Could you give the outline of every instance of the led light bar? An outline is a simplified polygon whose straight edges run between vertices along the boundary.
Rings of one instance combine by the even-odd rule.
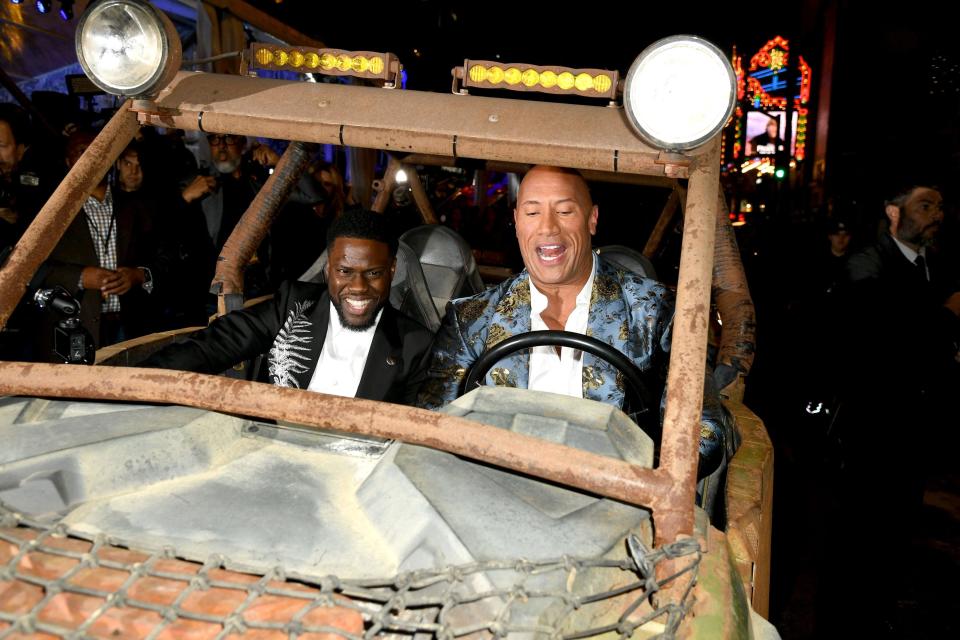
[[[457,67],[452,70],[454,78],[454,93],[462,93],[461,88],[503,89],[579,96],[614,100],[617,95],[619,80],[619,72],[601,69],[578,69],[554,66],[540,66],[525,64],[507,64],[497,61],[466,59],[462,67]]]
[[[286,46],[264,43],[255,43],[251,45],[250,68],[270,69],[303,73],[317,73],[339,76],[350,76],[384,81],[385,85],[396,86],[402,66],[397,58],[391,53],[364,51],[348,51],[337,49],[323,49]]]

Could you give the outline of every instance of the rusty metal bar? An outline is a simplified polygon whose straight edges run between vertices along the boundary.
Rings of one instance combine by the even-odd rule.
[[[675,214],[680,203],[679,185],[676,185],[672,191],[646,243],[642,253],[648,258],[654,258],[662,243],[665,234]]]
[[[200,73],[180,73],[158,100],[165,113],[141,113],[143,121],[154,125],[219,133],[233,133],[413,153],[564,166],[580,169],[665,176],[668,169],[681,179],[687,176],[687,167],[663,164],[659,152],[643,143],[630,129],[619,108],[407,91],[391,91],[373,87],[298,82]],[[703,150],[693,150],[687,156],[697,158]]]
[[[378,213],[384,213],[389,205],[396,185],[396,173],[403,167],[402,163],[395,157],[390,154],[387,169],[386,167],[383,179],[379,181],[379,189],[371,209]]]
[[[717,361],[731,366],[744,376],[749,373],[755,355],[756,337],[756,321],[755,310],[749,290],[734,232],[727,215],[727,203],[721,187],[717,200],[716,235],[712,293],[723,323]]]
[[[152,369],[99,366],[95,367],[8,362],[0,364],[0,396],[21,394],[108,400],[132,400],[153,403],[170,403],[233,414],[293,422],[313,429],[328,429],[395,439],[452,453],[636,505],[648,505],[672,491],[669,479],[651,469],[645,469],[620,460],[572,448],[441,413],[394,404],[335,396],[209,375]]]
[[[301,142],[291,142],[277,164],[273,172],[247,208],[224,245],[217,262],[215,274],[211,286],[211,293],[218,295],[218,316],[231,310],[226,302],[228,296],[239,296],[242,304],[244,270],[268,232],[271,224],[305,169],[310,159],[310,146]]]
[[[414,166],[405,163],[405,168],[415,203],[425,224],[438,224],[438,220],[434,211],[428,195],[418,174]]]
[[[769,613],[770,575],[774,470],[774,449],[762,421],[740,402],[726,403],[735,418],[742,442],[740,447],[729,463],[726,486],[724,491],[727,521],[727,538],[737,571],[740,576],[754,611],[767,618]]]
[[[673,480],[673,486],[667,501],[655,512],[656,544],[672,542],[680,535],[693,534],[696,475],[707,344],[710,294],[716,226],[717,185],[719,180],[719,136],[706,145],[709,151],[698,159],[692,168],[685,214],[677,297],[667,383],[667,395],[661,445],[661,467]]]
[[[7,261],[0,269],[0,328],[4,327],[14,309],[24,294],[33,275],[54,249],[93,189],[100,182],[120,153],[133,138],[138,128],[137,117],[130,109],[130,101],[126,101],[94,140],[59,185],[15,246]]]
[[[625,173],[616,173],[608,171],[588,170],[580,170],[587,182],[601,182],[656,187],[668,189],[675,188],[677,184],[676,179],[663,176]],[[447,166],[457,166],[457,158],[448,155],[443,156],[424,154],[414,154],[404,157],[405,164],[412,165]],[[502,161],[486,161],[481,164],[482,168],[488,171],[523,174],[531,168],[531,164]],[[471,161],[471,166],[475,166],[477,162]]]

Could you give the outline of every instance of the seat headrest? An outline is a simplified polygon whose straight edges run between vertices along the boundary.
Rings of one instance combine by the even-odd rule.
[[[435,305],[441,315],[448,301],[455,298],[470,296],[482,291],[484,286],[471,249],[464,239],[450,228],[440,225],[425,225],[408,230],[399,239],[411,248],[418,258]]]
[[[638,251],[629,247],[618,245],[608,245],[597,249],[597,253],[602,256],[609,262],[622,269],[650,279],[657,279],[655,269],[652,263],[648,258]]]

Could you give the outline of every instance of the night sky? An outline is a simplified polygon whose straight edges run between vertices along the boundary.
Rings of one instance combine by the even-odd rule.
[[[769,39],[779,34],[791,41],[791,50],[804,56],[813,67],[815,106],[821,77],[825,7],[830,3],[820,0],[755,3],[687,2],[580,3],[561,9],[559,3],[523,2],[490,3],[428,0],[398,2],[382,6],[324,2],[321,9],[313,2],[254,0],[256,4],[332,47],[396,52],[408,71],[408,89],[449,91],[450,69],[468,58],[547,64],[618,69],[624,74],[637,54],[658,38],[685,32],[706,37],[728,53],[735,45],[746,59]],[[875,206],[885,185],[900,181],[933,182],[949,188],[960,165],[957,123],[960,76],[955,69],[960,62],[949,31],[953,26],[944,4],[923,0],[883,7],[873,2],[839,1],[827,170],[827,191],[840,207],[856,209]]]

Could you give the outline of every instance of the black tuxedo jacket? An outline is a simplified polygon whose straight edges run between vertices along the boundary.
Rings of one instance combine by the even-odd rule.
[[[283,284],[272,299],[246,309],[232,312],[216,320],[207,328],[192,335],[183,342],[171,345],[153,355],[140,366],[183,370],[216,374],[242,361],[264,354],[265,364],[261,368],[267,380],[277,385],[306,389],[316,368],[326,335],[330,311],[329,297],[325,285],[290,281]],[[412,404],[424,379],[433,337],[431,331],[387,304],[377,326],[356,395],[357,398]]]
[[[852,256],[848,262],[847,317],[853,322],[846,336],[852,348],[850,385],[871,396],[893,398],[908,404],[940,384],[956,365],[954,358],[960,333],[960,320],[943,306],[948,296],[960,288],[955,278],[932,251],[925,257],[931,275],[928,282],[922,269],[909,261],[887,233],[874,245]]]

